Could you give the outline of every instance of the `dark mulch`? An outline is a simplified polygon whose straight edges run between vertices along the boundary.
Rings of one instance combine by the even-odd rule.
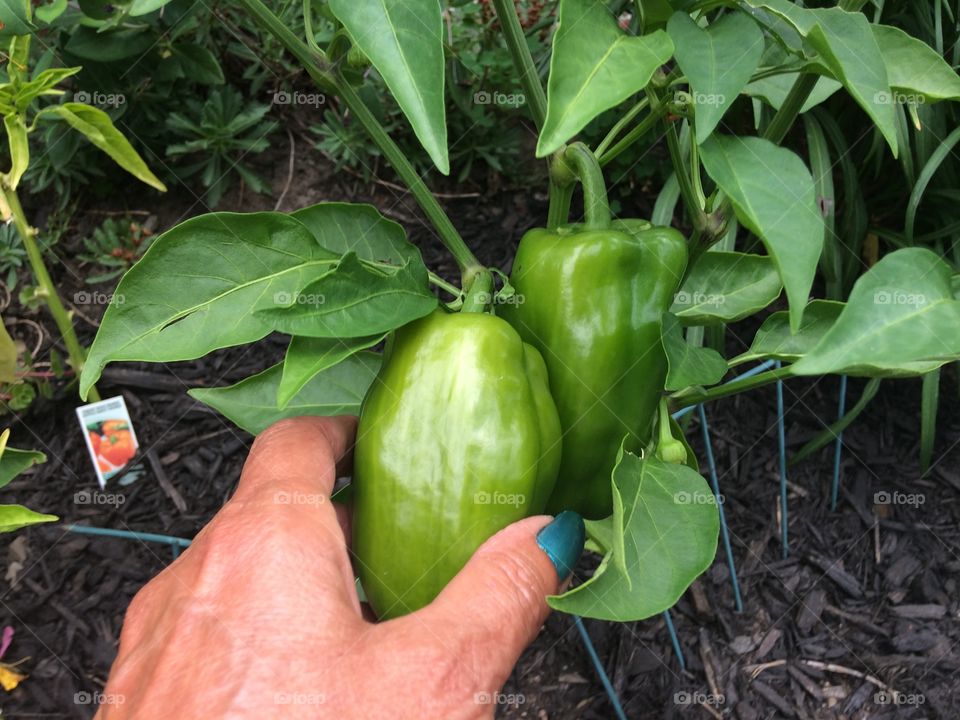
[[[724,554],[672,610],[688,670],[681,670],[661,617],[631,624],[585,623],[629,718],[691,717],[784,718],[954,718],[958,695],[958,535],[960,479],[960,419],[954,375],[946,373],[934,469],[921,479],[917,462],[919,383],[886,383],[871,407],[845,435],[843,490],[837,512],[828,511],[830,448],[790,469],[789,558],[780,557],[776,420],[773,387],[711,405],[709,418],[745,607],[736,613]],[[144,449],[142,475],[130,486],[111,488],[113,504],[78,503],[75,493],[96,488],[69,397],[41,401],[11,423],[15,446],[43,448],[50,462],[6,488],[4,502],[20,502],[71,522],[192,537],[230,496],[251,438],[184,395],[186,387],[233,383],[282,358],[283,342],[272,337],[253,347],[221,351],[201,360],[168,366],[125,364],[110,369],[100,387],[109,394],[124,393]],[[18,633],[6,660],[24,658],[30,677],[0,703],[5,717],[90,718],[94,708],[84,700],[104,686],[125,609],[134,593],[173,558],[167,546],[67,534],[62,524],[28,529],[10,539],[0,596],[0,625],[12,624]],[[612,718],[614,713],[570,617],[553,615],[506,685],[500,715],[512,718]],[[521,230],[544,215],[544,198],[506,192],[444,199],[471,246],[481,248],[484,262],[506,266]],[[384,185],[366,186],[347,174],[332,178],[322,165],[298,162],[296,183],[283,208],[344,197],[370,201],[405,224],[432,267],[450,275],[454,268],[407,198]],[[835,416],[837,380],[792,381],[785,386],[788,450],[795,451]],[[189,204],[179,200],[158,210],[160,228],[178,220]],[[271,199],[233,197],[224,205],[249,209],[272,207]],[[70,297],[84,268],[57,268]],[[751,328],[734,328],[729,342],[740,348]],[[698,421],[692,420],[688,433],[703,458]],[[902,501],[915,494],[916,504],[884,504],[880,492]],[[274,185],[283,186],[286,165],[279,162]],[[891,689],[903,694],[899,704],[884,702]],[[863,383],[851,381],[850,398],[858,394]],[[93,320],[102,308],[84,309]],[[582,575],[596,563],[585,558]],[[6,317],[28,312],[13,307]],[[88,342],[93,327],[81,326]]]

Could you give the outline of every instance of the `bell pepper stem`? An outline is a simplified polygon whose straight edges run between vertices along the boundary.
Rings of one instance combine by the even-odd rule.
[[[36,230],[29,225],[16,192],[4,182],[2,186],[3,198],[26,251],[33,275],[41,291],[42,296],[52,316],[67,349],[69,361],[77,378],[81,374],[86,354],[77,337],[72,321],[59,296],[55,285],[44,263],[41,251],[35,239]],[[87,397],[97,402],[100,397],[95,387],[91,387]]]
[[[549,189],[549,200],[547,226],[550,230],[555,230],[562,225],[568,222],[573,190],[572,184],[564,184],[551,177]]]
[[[493,300],[493,280],[492,273],[486,269],[482,269],[475,276],[466,293],[461,312],[484,312]]]
[[[561,157],[562,163],[573,170],[580,181],[583,188],[584,202],[585,227],[589,229],[604,229],[610,226],[611,217],[602,170],[595,154],[583,142],[576,142],[566,147]],[[562,167],[557,169],[562,172]]]

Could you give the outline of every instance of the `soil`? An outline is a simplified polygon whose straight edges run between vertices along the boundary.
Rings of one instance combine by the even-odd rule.
[[[944,374],[934,467],[922,477],[918,465],[920,384],[916,381],[885,382],[873,403],[844,436],[841,498],[835,513],[828,502],[832,446],[789,469],[789,557],[781,555],[775,395],[772,387],[711,404],[707,411],[744,608],[736,612],[724,552],[671,611],[687,668],[682,670],[662,617],[626,624],[584,622],[628,718],[955,718],[960,696],[958,613],[960,609],[960,415],[955,374]],[[281,359],[284,339],[273,336],[253,346],[220,351],[200,360],[169,365],[115,364],[100,383],[104,395],[124,394],[142,444],[137,477],[130,484],[112,486],[96,505],[83,501],[96,486],[73,410],[78,402],[69,389],[4,418],[16,446],[42,449],[50,460],[5,488],[5,500],[59,515],[63,523],[34,527],[9,537],[0,598],[0,626],[12,625],[17,633],[5,661],[28,658],[20,668],[31,676],[0,701],[3,718],[91,718],[95,710],[88,697],[101,690],[112,662],[125,609],[136,591],[174,558],[168,546],[78,535],[65,531],[67,522],[192,538],[230,496],[252,438],[185,395],[187,387],[230,384]],[[554,613],[503,689],[498,718],[614,718],[614,711],[571,618]],[[292,180],[281,210],[332,199],[370,202],[404,225],[432,268],[449,277],[455,268],[409,196],[390,186],[335,173],[300,138]],[[522,229],[543,222],[546,196],[483,187],[442,198],[454,221],[485,263],[507,268]],[[785,384],[788,453],[794,453],[836,416],[838,380],[830,377]],[[80,279],[91,270],[70,261],[72,247],[105,212],[123,209],[107,205],[90,209],[67,238],[54,273],[68,299],[86,288]],[[182,193],[150,207],[160,229],[205,210],[203,203]],[[276,198],[230,193],[219,209],[272,209]],[[5,320],[32,319],[45,329],[42,355],[50,351],[52,322],[14,303],[4,311]],[[278,195],[287,182],[287,147],[266,163]],[[756,324],[731,327],[726,338],[732,352],[745,350]],[[103,305],[82,306],[81,340],[90,342]],[[687,434],[703,459],[699,421],[693,417]],[[597,564],[587,556],[576,573],[581,582]],[[12,330],[31,345],[32,325],[14,325]],[[858,397],[864,383],[850,380],[849,400]]]

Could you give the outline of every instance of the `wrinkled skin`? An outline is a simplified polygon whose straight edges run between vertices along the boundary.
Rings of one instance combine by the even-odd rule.
[[[349,520],[344,510],[328,501],[336,476],[349,472],[355,418],[296,418],[275,424],[257,438],[244,467],[237,492],[181,556],[136,594],[125,617],[118,654],[103,694],[98,720],[318,718],[490,718],[496,706],[487,699],[501,688],[522,651],[534,637],[548,614],[545,596],[558,592],[557,573],[534,537],[550,518],[531,517],[509,526],[485,543],[432,604],[403,618],[375,624],[357,598],[348,550]]]

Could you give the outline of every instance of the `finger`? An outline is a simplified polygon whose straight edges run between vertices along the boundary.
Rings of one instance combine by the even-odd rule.
[[[529,518],[508,526],[481,546],[467,564],[430,606],[410,616],[411,621],[424,623],[452,642],[452,646],[463,649],[467,663],[483,680],[482,685],[496,691],[507,678],[523,651],[536,635],[549,613],[546,596],[556,594],[582,551],[584,539],[583,521],[574,513],[562,513],[555,521],[543,516]]]
[[[257,436],[243,469],[237,494],[244,495],[262,490],[265,486],[272,492],[294,491],[317,492],[329,497],[338,473],[337,464],[344,465],[350,461],[356,429],[357,419],[352,416],[302,417],[285,419],[271,426]]]

